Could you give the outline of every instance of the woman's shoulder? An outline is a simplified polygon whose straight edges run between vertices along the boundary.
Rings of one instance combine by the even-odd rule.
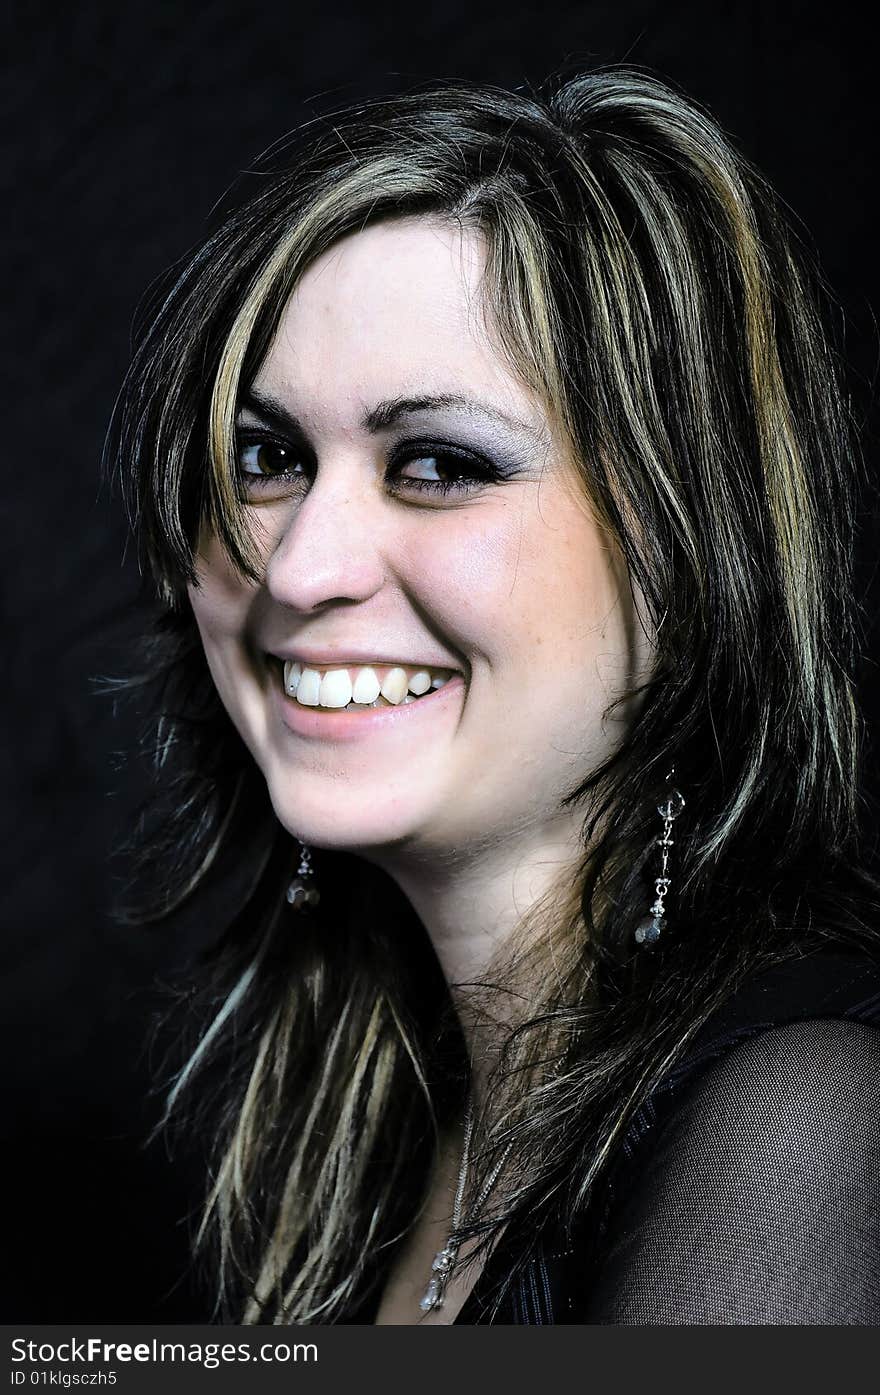
[[[702,1040],[657,1092],[670,1100],[658,1108],[650,1166],[656,1183],[687,1172],[687,1160],[699,1158],[703,1184],[724,1183],[728,1196],[739,1193],[769,1198],[804,1213],[813,1204],[826,1207],[831,1198],[880,1197],[880,979],[866,1000],[842,999],[835,988],[811,1011],[806,1003],[793,1004],[790,1015],[758,1018],[758,1013],[731,1010],[724,1023],[702,1033]]]
[[[880,1118],[880,956],[842,948],[787,959],[749,978],[708,1019],[679,1060],[654,1089],[629,1128],[617,1183],[620,1188],[641,1168],[661,1136],[723,1129],[729,1155],[739,1137],[744,1148],[753,1147],[756,1137],[775,1137],[783,1147],[806,1146],[809,1136],[820,1147],[820,1120],[833,1129],[838,1142],[856,1137],[846,1126],[854,1123],[854,1114]]]
[[[871,956],[840,951],[787,961],[747,982],[705,1026],[687,1054],[650,1099],[630,1135],[627,1162],[616,1181],[616,1203],[605,1238],[605,1262],[592,1296],[592,1321],[619,1323],[819,1323],[872,1324],[880,1318],[880,1258],[877,1241],[880,1212],[880,963]]]
[[[740,1081],[746,1099],[754,1109],[761,1100],[770,1109],[780,1073],[799,1079],[804,1090],[824,1076],[830,1088],[853,1054],[861,1060],[880,1039],[880,954],[840,948],[786,959],[748,978],[706,1021],[680,1058],[655,1087],[630,1126],[622,1155],[631,1168],[648,1141],[676,1114],[699,1102],[701,1081],[709,1091],[719,1080]]]

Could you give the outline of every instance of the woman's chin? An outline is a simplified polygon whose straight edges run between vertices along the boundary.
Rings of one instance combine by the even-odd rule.
[[[365,802],[359,809],[323,808],[307,803],[301,799],[291,800],[289,797],[273,798],[273,806],[280,823],[294,836],[314,848],[367,855],[412,841],[418,842],[423,820],[415,809],[411,811],[397,807],[387,813],[370,806],[374,801]]]

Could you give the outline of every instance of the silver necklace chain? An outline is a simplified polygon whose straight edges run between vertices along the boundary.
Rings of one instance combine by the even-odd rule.
[[[419,1307],[424,1314],[443,1307],[446,1287],[460,1247],[450,1237],[432,1261],[432,1274]],[[470,1146],[473,1127],[473,1108],[469,1100],[467,1112],[461,1160],[452,1214],[452,1231],[458,1231],[461,1221],[461,1213],[469,1163]],[[479,1212],[492,1190],[512,1147],[511,1141],[505,1148],[482,1187],[474,1205],[475,1212]]]

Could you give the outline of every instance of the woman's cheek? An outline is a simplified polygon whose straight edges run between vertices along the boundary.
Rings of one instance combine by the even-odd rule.
[[[188,586],[189,599],[203,640],[239,636],[243,634],[255,588],[234,568],[218,542],[212,538],[204,543],[197,560],[197,584]]]
[[[423,529],[406,554],[401,569],[407,591],[425,615],[431,627],[439,631],[446,640],[460,648],[464,658],[470,658],[473,652],[483,652],[504,616],[506,598],[510,591],[510,559],[513,555],[512,540],[503,539],[489,521],[465,520],[463,511],[459,518],[447,516],[438,520],[435,529]]]

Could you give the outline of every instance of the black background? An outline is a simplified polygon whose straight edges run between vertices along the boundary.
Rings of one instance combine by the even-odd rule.
[[[5,86],[4,231],[10,246],[2,536],[3,612],[6,619],[4,789],[8,796],[0,838],[4,900],[2,1009],[5,1321],[200,1321],[208,1316],[207,1299],[186,1275],[186,1214],[198,1194],[194,1146],[184,1145],[171,1163],[162,1145],[143,1146],[159,1106],[150,1090],[149,1032],[161,984],[223,924],[222,900],[161,927],[124,931],[110,918],[113,840],[130,824],[143,784],[143,773],[118,758],[133,742],[133,719],[96,691],[96,678],[126,673],[145,609],[119,502],[98,485],[102,435],[127,361],[130,318],[148,282],[199,238],[211,206],[247,162],[291,126],[343,102],[434,77],[462,77],[511,85],[539,81],[562,66],[626,60],[671,78],[708,106],[776,185],[814,240],[846,325],[852,391],[866,427],[868,474],[859,547],[859,573],[867,630],[861,701],[870,728],[880,707],[874,628],[875,448],[870,412],[876,355],[877,258],[873,200],[877,86],[871,39],[855,5],[675,2],[492,5],[453,0],[432,7],[404,4],[117,3],[13,5],[4,50],[10,60]],[[877,757],[868,752],[868,785],[877,785]]]

